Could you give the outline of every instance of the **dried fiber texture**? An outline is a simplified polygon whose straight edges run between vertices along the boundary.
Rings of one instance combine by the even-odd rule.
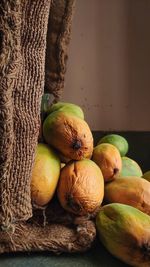
[[[2,232],[0,235],[1,240],[0,243],[0,253],[8,252],[31,251],[44,251],[46,250],[57,253],[66,252],[72,253],[75,252],[81,252],[85,251],[90,248],[95,238],[96,233],[94,225],[92,221],[86,221],[86,223],[79,225],[75,227],[69,227],[64,225],[53,223],[55,224],[50,224],[43,228],[35,223],[35,225],[27,223],[20,223],[15,226],[15,232],[12,234]]]
[[[47,27],[50,4],[51,0],[2,0],[0,3],[0,31],[1,35],[0,46],[0,132],[0,175],[1,179],[0,188],[0,222],[2,230],[8,230],[10,226],[19,220],[25,220],[32,216],[32,210],[30,196],[30,182],[31,170],[34,159],[34,153],[37,143],[40,121],[40,103],[44,88],[44,78],[45,56]]]
[[[67,252],[72,253],[77,252],[81,252],[85,251],[90,248],[94,241],[96,236],[96,231],[94,222],[90,218],[82,217],[76,217],[66,212],[56,203],[50,205],[44,213],[42,210],[35,211],[34,216],[26,223],[20,223],[16,225],[14,233],[4,232],[0,232],[0,253],[6,252],[25,251],[36,251],[47,250],[58,254],[62,252]]]
[[[57,102],[61,94],[62,90],[64,86],[64,79],[66,70],[67,56],[67,49],[70,39],[71,26],[73,15],[75,0],[53,0],[51,6],[50,14],[49,19],[47,41],[46,57],[45,72],[46,70],[45,77],[45,92],[48,92],[54,94],[54,102]]]
[[[45,59],[47,26],[49,27],[47,41],[46,79],[45,88],[54,95],[57,101],[60,90],[64,87],[64,76],[66,68],[67,46],[69,42],[72,14],[74,4],[74,0],[51,0],[32,0],[1,0],[0,3],[0,229],[0,253],[16,251],[31,251],[48,250],[56,253],[86,251],[92,244],[96,235],[95,223],[89,217],[76,217],[64,211],[57,202],[47,207],[46,210],[34,210],[32,217],[32,210],[30,194],[30,180],[35,151],[37,143],[40,124],[40,109],[41,99],[44,89],[45,67]],[[49,25],[48,23],[49,9],[50,10]]]
[[[20,65],[20,19],[21,7],[18,0],[10,1],[1,0],[0,5],[0,224],[2,228],[9,227],[9,224],[12,219],[12,214],[10,206],[11,205],[10,200],[11,196],[10,187],[10,178],[11,162],[13,159],[12,151],[13,147],[14,135],[13,111],[14,101],[12,97],[13,92]]]

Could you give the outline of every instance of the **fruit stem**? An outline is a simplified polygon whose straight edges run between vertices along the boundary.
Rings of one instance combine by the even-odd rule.
[[[80,207],[79,203],[76,203],[72,195],[68,193],[66,195],[67,206],[73,210],[75,212],[77,212],[81,211],[81,205]]]
[[[72,144],[72,148],[76,150],[80,149],[82,145],[80,140],[75,139]]]
[[[118,168],[114,168],[114,175],[118,173],[119,169]]]

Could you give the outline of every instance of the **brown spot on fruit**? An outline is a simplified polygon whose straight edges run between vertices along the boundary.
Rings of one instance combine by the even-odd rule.
[[[82,146],[81,140],[79,140],[75,139],[74,141],[73,139],[72,148],[76,150],[77,150],[81,148]]]

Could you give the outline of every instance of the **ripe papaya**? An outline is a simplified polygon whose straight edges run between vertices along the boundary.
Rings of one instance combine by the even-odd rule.
[[[107,143],[103,143],[98,145],[94,148],[93,153],[92,160],[99,166],[103,174],[105,183],[106,182],[108,182],[116,178],[119,174],[121,170],[122,166],[122,162],[121,157],[119,151],[114,145]]]
[[[106,203],[120,203],[129,205],[134,207],[149,215],[150,215],[150,182],[149,182],[143,178],[141,178],[133,176],[134,177],[120,177],[113,181],[105,185],[105,189],[104,198]]]
[[[56,149],[66,158],[70,159],[79,160],[85,158],[89,158],[92,156],[93,148],[93,138],[92,133],[88,125],[85,120],[66,112],[56,111],[48,115],[43,124],[43,135],[46,143],[51,145],[52,146]]]
[[[117,203],[113,203],[103,206],[97,215],[96,220],[96,225],[99,237],[101,241],[106,248],[110,253],[124,262],[132,266],[137,267],[150,267],[150,216],[147,215],[135,208],[127,205]]]

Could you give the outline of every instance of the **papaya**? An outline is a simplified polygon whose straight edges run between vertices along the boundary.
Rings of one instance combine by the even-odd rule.
[[[100,206],[102,202],[104,194],[104,181],[102,173],[99,167],[91,160],[87,159],[76,161],[72,161],[66,164],[61,170],[57,191],[58,198],[62,207],[66,210],[75,214],[80,215],[86,215],[97,212],[96,211]]]
[[[64,111],[71,114],[76,116],[82,119],[84,119],[84,113],[80,106],[77,105],[72,103],[60,102],[58,102],[54,104],[49,107],[47,111],[47,115],[48,115],[53,112],[55,111],[59,111],[64,112]]]
[[[147,215],[135,208],[127,205],[117,203],[113,203],[103,206],[99,212],[96,217],[96,226],[98,234],[100,240],[108,251],[113,255],[122,261],[132,266],[137,267],[150,267],[150,216]]]
[[[116,134],[109,134],[107,135],[106,135],[100,139],[97,145],[101,144],[102,143],[109,143],[115,146],[119,151],[121,156],[125,156],[127,153],[129,149],[129,145],[127,141],[123,136]]]
[[[142,177],[143,173],[142,174],[142,170],[138,163],[134,160],[128,157],[122,157],[122,167],[121,171],[119,175],[121,176],[119,177],[130,176]]]
[[[79,160],[85,158],[89,158],[92,156],[93,148],[93,138],[92,133],[86,121],[80,118],[69,113],[57,111],[55,111],[48,115],[43,124],[43,133],[44,139],[46,143],[51,145],[52,146],[60,152],[63,156],[69,159]]]
[[[105,203],[120,203],[129,205],[134,207],[149,215],[150,215],[150,183],[146,180],[145,179],[133,176],[134,177],[120,177],[113,181],[107,184],[106,183],[104,197]]]
[[[122,167],[122,162],[120,154],[118,150],[114,145],[107,143],[103,143],[101,144],[100,144],[95,147],[94,148],[93,152],[92,159],[100,168],[102,172],[104,179],[105,182],[108,182],[116,178],[119,174]]]
[[[56,103],[52,104],[52,95],[50,94],[45,93],[44,95],[43,93],[41,104],[41,111],[42,117],[46,117],[51,113],[55,111],[65,111],[74,115],[82,119],[84,119],[84,113],[81,107],[78,105],[72,103],[60,102],[60,101]]]
[[[40,143],[37,146],[34,164],[33,165],[31,179],[31,197],[32,203],[37,205],[39,206],[43,206],[47,204],[52,198],[55,192],[59,178],[61,165],[60,164],[60,160],[56,153],[52,148],[45,144]]]
[[[150,170],[148,171],[146,171],[143,175],[142,177],[148,181],[150,182]]]

